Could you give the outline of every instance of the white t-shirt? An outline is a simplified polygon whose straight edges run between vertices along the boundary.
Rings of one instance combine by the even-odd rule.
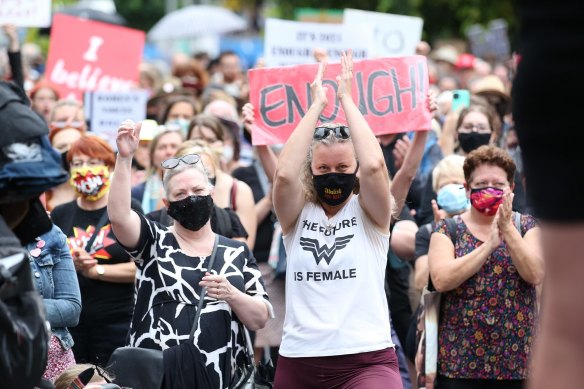
[[[384,280],[390,236],[380,232],[361,208],[357,196],[353,196],[335,216],[328,220],[321,206],[308,202],[301,212],[294,230],[283,238],[287,254],[286,289],[286,312],[283,337],[279,353],[286,357],[307,357],[341,355],[373,351],[393,347],[386,296],[384,290]]]

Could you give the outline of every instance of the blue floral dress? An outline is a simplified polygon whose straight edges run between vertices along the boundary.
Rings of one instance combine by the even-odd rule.
[[[520,276],[511,259],[505,241],[488,257],[480,270],[454,290],[442,294],[439,329],[438,373],[449,378],[514,380],[527,378],[528,368],[528,359],[535,330],[536,316],[536,293],[535,286],[524,281]],[[471,234],[461,217],[457,215],[457,237],[455,247],[456,260],[474,250],[484,243]],[[521,236],[536,225],[535,219],[528,215],[520,215]],[[440,221],[434,231],[450,236],[445,221]]]

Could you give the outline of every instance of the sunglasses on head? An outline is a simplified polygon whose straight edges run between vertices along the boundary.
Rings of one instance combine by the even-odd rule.
[[[181,162],[188,165],[193,165],[200,161],[200,156],[197,154],[188,154],[183,156],[170,158],[162,162],[161,166],[166,169],[173,169],[177,167]]]
[[[344,139],[348,139],[350,137],[349,128],[345,126],[340,126],[336,127],[316,127],[314,133],[314,139],[319,140],[327,138],[332,131],[336,138]]]

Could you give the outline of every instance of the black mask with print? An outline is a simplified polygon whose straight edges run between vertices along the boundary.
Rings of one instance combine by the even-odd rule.
[[[469,133],[459,133],[458,138],[460,146],[465,153],[467,154],[483,145],[488,145],[490,141],[491,137],[491,133],[480,133],[473,132]]]
[[[319,199],[330,206],[336,206],[343,203],[352,193],[356,182],[356,174],[358,166],[354,173],[347,174],[345,173],[328,173],[320,175],[313,175],[313,183]]]
[[[168,209],[168,215],[174,219],[185,228],[192,231],[199,231],[209,220],[211,215],[211,211],[213,207],[213,200],[210,195],[204,196],[199,196],[193,195],[181,200],[170,202]]]

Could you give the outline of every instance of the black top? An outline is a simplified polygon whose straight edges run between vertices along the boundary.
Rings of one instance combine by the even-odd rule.
[[[420,257],[428,254],[431,235],[434,228],[434,222],[430,222],[421,226],[416,233],[415,238],[415,247],[414,262]]]
[[[259,224],[257,229],[255,242],[253,252],[258,263],[267,262],[269,256],[274,230],[274,224],[276,217],[274,213],[270,212]],[[265,195],[265,193],[260,182],[256,168],[252,165],[247,167],[241,167],[236,169],[232,172],[232,176],[248,184],[252,190],[255,203],[258,203]]]
[[[78,273],[78,277],[82,300],[82,310],[79,323],[84,323],[92,325],[103,323],[109,323],[130,320],[134,305],[134,283],[115,283],[89,279]],[[52,221],[68,236],[67,241],[70,249],[80,248],[84,249],[87,242],[91,237],[102,215],[107,211],[107,207],[90,211],[81,209],[75,200],[56,207],[51,213]],[[130,262],[131,258],[128,254],[118,243],[111,229],[111,224],[107,221],[96,238],[90,250],[89,254],[101,264],[105,265]],[[131,207],[141,213],[141,207],[133,200]]]

